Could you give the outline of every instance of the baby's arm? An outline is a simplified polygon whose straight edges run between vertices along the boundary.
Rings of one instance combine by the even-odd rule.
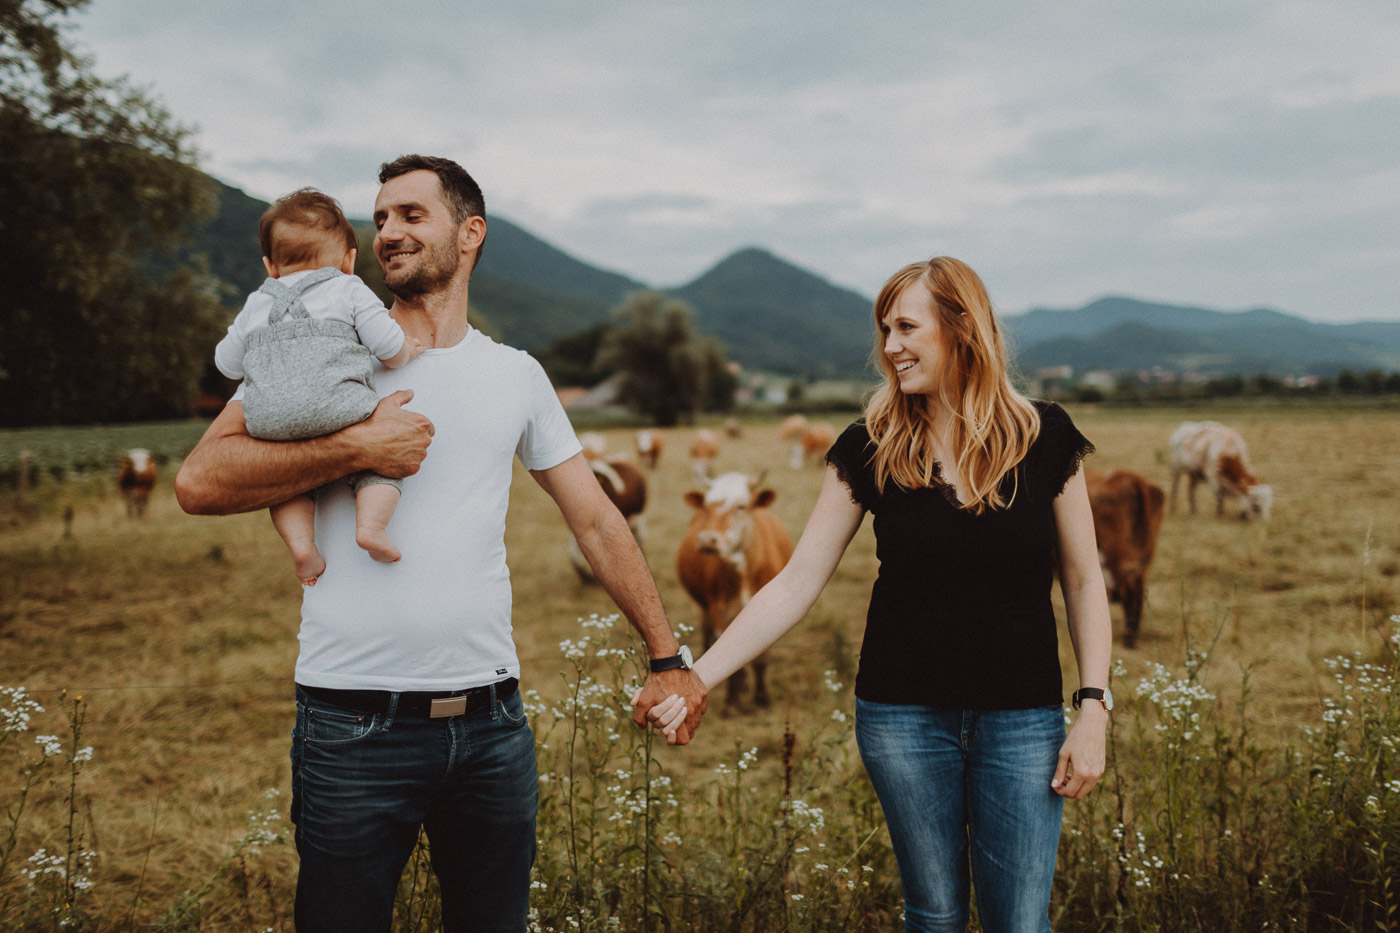
[[[215,366],[226,378],[240,380],[245,376],[243,365],[246,348],[246,332],[250,315],[245,307],[230,325],[225,336],[220,340],[215,349]]]
[[[383,305],[378,296],[358,279],[354,277],[352,287],[353,325],[363,345],[389,369],[400,367],[421,353],[424,347],[418,339],[408,336]]]
[[[419,338],[405,334],[402,346],[398,353],[387,359],[380,360],[387,368],[396,369],[407,363],[421,353],[425,347]]]

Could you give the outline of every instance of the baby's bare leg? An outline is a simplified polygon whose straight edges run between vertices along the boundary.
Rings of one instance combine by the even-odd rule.
[[[327,566],[316,545],[315,538],[315,502],[309,495],[302,495],[270,507],[270,514],[274,526],[291,552],[297,577],[305,586],[313,586]]]
[[[400,491],[396,486],[386,483],[369,483],[361,487],[356,496],[356,543],[378,562],[395,562],[400,560],[402,554],[387,533],[387,526],[392,518],[400,497]]]

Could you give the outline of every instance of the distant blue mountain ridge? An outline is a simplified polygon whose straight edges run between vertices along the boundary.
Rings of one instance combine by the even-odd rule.
[[[1073,310],[1040,308],[1004,317],[1019,370],[1030,373],[1041,367],[1069,365],[1077,369],[1139,370],[1152,368],[1209,373],[1334,374],[1343,369],[1400,371],[1400,322],[1318,323],[1267,308],[1230,312],[1109,296]],[[872,299],[836,285],[759,247],[747,247],[732,254],[687,284],[661,290],[693,307],[696,330],[724,342],[730,357],[747,368],[798,377],[871,378]],[[485,249],[472,281],[471,305],[506,342],[533,351],[608,319],[629,293],[652,286],[580,260],[499,215],[491,215]],[[209,268],[229,283],[234,306],[263,279],[256,240],[256,218],[266,204],[220,182],[218,214],[194,230],[194,252],[204,253]]]

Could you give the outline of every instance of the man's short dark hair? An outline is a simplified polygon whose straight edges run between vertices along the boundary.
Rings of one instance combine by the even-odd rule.
[[[445,199],[451,211],[454,223],[459,225],[472,216],[486,217],[484,197],[479,186],[472,177],[461,165],[447,158],[410,154],[382,164],[378,175],[381,185],[393,178],[415,171],[424,170],[433,172],[438,176]],[[477,251],[476,262],[480,260],[484,246],[484,238]]]

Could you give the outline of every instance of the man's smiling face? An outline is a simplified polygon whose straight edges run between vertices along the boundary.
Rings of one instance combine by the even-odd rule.
[[[373,249],[382,269],[386,286],[398,298],[415,298],[444,288],[458,271],[462,258],[459,237],[462,225],[455,222],[436,173],[419,169],[393,178],[383,184],[375,202],[374,221],[377,230]]]

